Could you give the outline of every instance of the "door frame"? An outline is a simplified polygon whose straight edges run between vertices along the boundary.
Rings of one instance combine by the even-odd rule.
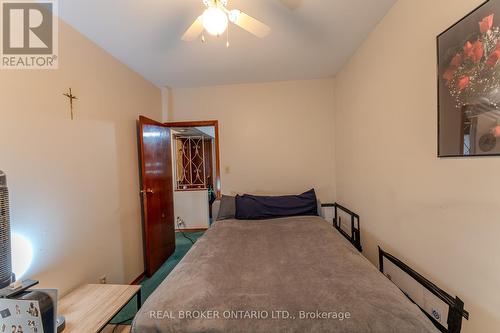
[[[165,126],[170,128],[189,127],[200,127],[213,126],[215,129],[215,143],[216,149],[215,147],[216,159],[216,177],[215,181],[216,193],[217,198],[221,198],[221,184],[220,161],[220,150],[219,143],[220,145],[219,136],[219,127],[218,120],[207,120],[205,121],[180,121],[168,122],[164,123]],[[173,159],[177,157],[172,156]],[[174,184],[176,181],[174,178]]]

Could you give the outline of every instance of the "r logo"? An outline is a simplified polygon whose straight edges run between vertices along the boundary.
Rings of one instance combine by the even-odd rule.
[[[25,1],[21,2],[15,1],[4,1],[2,4],[3,55],[45,55],[53,53],[53,40],[54,36],[53,31],[53,2],[33,2]]]

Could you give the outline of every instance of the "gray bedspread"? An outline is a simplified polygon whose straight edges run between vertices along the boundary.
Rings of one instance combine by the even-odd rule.
[[[243,332],[247,333],[298,332],[374,332],[387,333],[438,332],[428,318],[405,297],[403,293],[384,276],[329,224],[319,217],[296,217],[259,221],[239,221],[233,220],[219,221],[200,238],[184,258],[152,295],[147,300],[133,321],[132,333],[157,332]]]

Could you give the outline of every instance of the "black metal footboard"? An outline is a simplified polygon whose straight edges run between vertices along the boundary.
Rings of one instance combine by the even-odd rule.
[[[469,319],[469,313],[465,310],[463,301],[457,297],[453,297],[441,289],[414,270],[397,258],[379,248],[379,263],[380,271],[398,286],[412,302],[416,304],[431,320],[436,327],[443,333],[460,333],[462,324],[462,318]],[[426,289],[440,301],[444,303],[444,308],[448,307],[448,314],[445,322],[443,317],[445,315],[439,311],[439,304],[435,307],[428,304],[425,305],[411,297],[412,292],[408,289],[412,287],[407,281],[402,283],[405,287],[398,285],[396,279],[405,279],[400,275],[396,271],[395,273],[398,277],[391,276],[384,265],[384,261],[387,264],[391,263]]]
[[[358,251],[362,252],[361,240],[360,227],[360,219],[359,215],[353,212],[347,208],[337,203],[326,206],[334,208],[334,213],[333,226],[347,239],[355,246]],[[343,229],[342,228],[342,219],[339,214],[339,211],[342,211],[350,216],[350,234]]]

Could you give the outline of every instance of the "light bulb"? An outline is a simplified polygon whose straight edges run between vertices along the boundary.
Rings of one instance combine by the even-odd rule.
[[[210,34],[215,36],[219,36],[224,33],[228,26],[228,18],[225,12],[221,9],[217,7],[211,7],[206,9],[203,15],[203,25],[206,31]]]

